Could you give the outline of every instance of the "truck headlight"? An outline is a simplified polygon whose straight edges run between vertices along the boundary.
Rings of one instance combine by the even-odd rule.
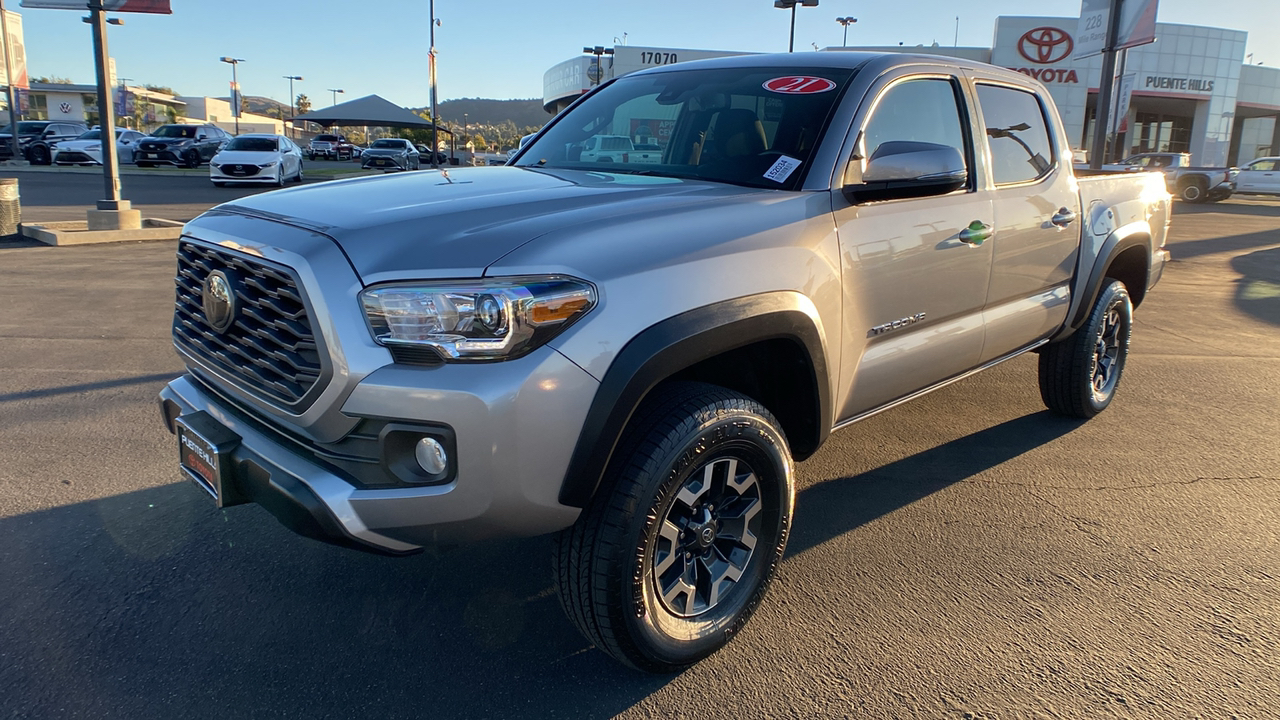
[[[377,343],[390,347],[403,346],[431,347],[449,361],[484,360],[504,360],[519,357],[547,342],[591,310],[597,301],[595,287],[584,281],[564,276],[540,276],[459,282],[388,284],[365,289],[360,297],[372,333]]]

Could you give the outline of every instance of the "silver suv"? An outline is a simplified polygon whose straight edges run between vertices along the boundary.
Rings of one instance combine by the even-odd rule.
[[[475,168],[338,181],[241,198],[193,220],[179,246],[174,342],[189,371],[160,394],[165,423],[177,436],[182,472],[223,507],[256,502],[302,535],[372,552],[407,555],[437,542],[555,533],[554,562],[563,609],[595,646],[635,668],[665,673],[690,666],[734,637],[761,601],[786,546],[794,502],[794,463],[813,455],[832,431],[1024,352],[1038,351],[1040,395],[1053,411],[1085,419],[1110,405],[1125,367],[1133,311],[1162,273],[1171,200],[1158,173],[1074,178],[1066,135],[1043,85],[1017,72],[939,57],[847,52],[728,58],[645,70],[604,84],[555,118],[503,168]],[[658,163],[581,155],[594,137],[652,137],[664,149]]]

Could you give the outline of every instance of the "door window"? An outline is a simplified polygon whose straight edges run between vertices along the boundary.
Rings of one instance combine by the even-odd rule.
[[[937,78],[923,78],[906,81],[892,86],[881,97],[863,131],[863,153],[866,158],[874,158],[879,147],[887,142],[908,141],[932,143],[955,148],[965,160],[966,170],[970,169],[971,162],[964,127],[963,114],[956,86],[952,80]]]
[[[994,182],[999,185],[1034,181],[1048,174],[1053,168],[1053,151],[1043,107],[1035,94],[1007,87],[981,84],[976,88],[985,123],[985,130],[991,149]]]
[[[1255,162],[1246,168],[1251,171],[1268,172],[1275,171],[1277,163],[1275,160],[1264,160]]]

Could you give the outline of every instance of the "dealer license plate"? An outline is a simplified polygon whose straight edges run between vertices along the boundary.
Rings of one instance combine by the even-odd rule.
[[[230,452],[239,442],[239,437],[220,424],[205,412],[201,411],[178,417],[175,422],[178,441],[180,465],[187,478],[211,496],[220,507],[236,504],[239,499],[230,476]]]

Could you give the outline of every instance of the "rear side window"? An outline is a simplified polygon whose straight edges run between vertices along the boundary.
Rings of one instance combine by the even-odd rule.
[[[924,78],[905,81],[890,87],[881,97],[863,131],[863,149],[867,158],[874,158],[881,145],[890,142],[924,142],[954,147],[969,164],[969,154],[966,148],[964,125],[955,86],[951,80],[937,78]]]
[[[1033,181],[1048,174],[1053,166],[1053,152],[1043,108],[1039,100],[1033,93],[1006,87],[981,84],[976,88],[985,124],[985,130],[991,149],[994,180],[997,185],[1012,184]]]

